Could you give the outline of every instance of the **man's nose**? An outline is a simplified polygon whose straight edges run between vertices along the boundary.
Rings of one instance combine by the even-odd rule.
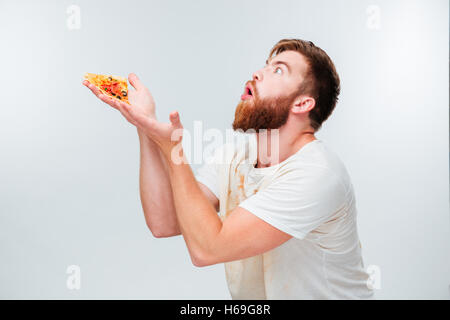
[[[255,81],[261,81],[263,77],[261,70],[257,70],[259,71],[254,72],[252,76],[252,79]]]

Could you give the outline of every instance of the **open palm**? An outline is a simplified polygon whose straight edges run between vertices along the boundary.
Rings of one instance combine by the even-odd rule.
[[[128,78],[131,86],[135,89],[129,88],[128,93],[128,99],[131,105],[133,105],[139,112],[148,117],[155,119],[155,103],[153,97],[147,87],[146,88],[135,74],[131,73]],[[125,103],[111,97],[102,93],[98,88],[86,80],[82,83],[87,87],[102,101],[121,112],[124,117],[131,123],[136,126],[136,122],[130,118],[129,114],[124,110],[123,106]]]
[[[178,112],[174,112],[170,113],[170,123],[164,123],[156,121],[155,110],[155,103],[150,91],[146,88],[135,74],[130,74],[128,79],[133,89],[128,89],[128,96],[129,104],[110,97],[102,93],[97,87],[85,80],[83,84],[89,88],[99,99],[121,112],[121,113],[130,123],[134,125],[150,138],[157,143],[164,155],[168,158],[172,156],[172,149],[177,146],[181,146],[183,127],[180,121]]]

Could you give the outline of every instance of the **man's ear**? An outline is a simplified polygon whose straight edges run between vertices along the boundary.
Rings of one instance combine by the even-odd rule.
[[[296,100],[292,109],[294,113],[304,113],[308,112],[314,108],[315,104],[315,99],[311,97],[303,96],[304,97],[300,97]]]

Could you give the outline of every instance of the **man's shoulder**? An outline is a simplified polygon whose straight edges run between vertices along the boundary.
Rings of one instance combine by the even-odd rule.
[[[284,164],[277,170],[278,176],[282,176],[288,174],[293,177],[300,179],[303,177],[311,177],[317,179],[330,179],[334,178],[340,181],[346,188],[351,182],[348,172],[343,162],[337,154],[321,140],[315,140],[308,145],[304,146],[304,150],[300,150]]]

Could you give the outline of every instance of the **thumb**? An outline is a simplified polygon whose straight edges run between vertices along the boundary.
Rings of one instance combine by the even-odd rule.
[[[128,77],[129,83],[135,88],[133,89],[139,90],[145,88],[145,87],[135,73],[130,73]]]
[[[171,122],[174,127],[179,127],[183,126],[181,124],[180,117],[178,111],[175,111],[171,112],[169,117]]]

